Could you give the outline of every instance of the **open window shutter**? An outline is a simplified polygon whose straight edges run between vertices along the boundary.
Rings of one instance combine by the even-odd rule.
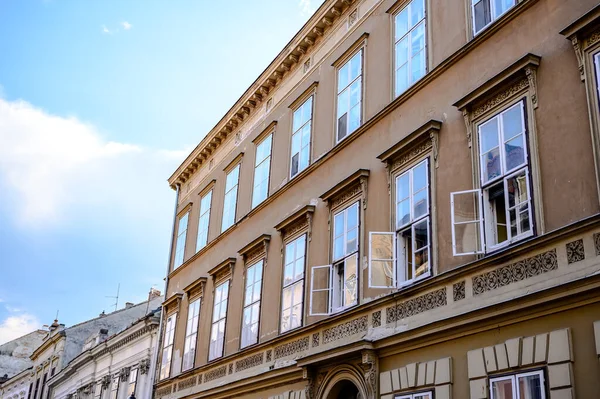
[[[482,194],[480,189],[463,191],[451,193],[452,242],[453,246],[453,256],[480,254],[485,253],[484,242],[484,231],[482,209]]]
[[[396,272],[396,234],[392,232],[369,232],[369,288],[395,288],[397,279]]]
[[[313,266],[311,270],[311,280],[310,303],[309,314],[312,316],[325,315],[329,315],[331,311],[332,291],[332,278],[333,274],[331,265],[326,265],[322,266]]]

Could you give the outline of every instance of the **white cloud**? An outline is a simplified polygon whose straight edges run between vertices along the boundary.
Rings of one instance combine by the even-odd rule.
[[[41,324],[35,316],[26,313],[16,316],[9,316],[0,323],[0,344],[2,344],[34,331],[39,328]]]
[[[101,25],[103,35],[104,34],[112,35],[113,33],[113,31],[109,30],[105,25]]]
[[[132,26],[129,22],[125,21],[124,20],[121,24],[121,26],[122,26],[124,30],[129,30],[133,27]]]
[[[77,221],[79,216],[103,222],[110,217],[116,218],[122,214],[149,222],[156,214],[160,214],[169,209],[173,195],[165,180],[186,155],[177,151],[145,149],[136,145],[105,140],[96,127],[73,117],[66,118],[50,114],[23,101],[0,100],[0,185],[7,186],[2,195],[9,199],[9,212],[22,227],[43,227],[68,220]],[[152,197],[152,202],[143,199]]]
[[[23,309],[19,308],[9,305],[5,305],[6,310],[11,313],[18,313],[23,312]]]
[[[302,16],[309,16],[313,14],[316,10],[316,6],[314,5],[312,0],[301,0],[299,1],[299,5],[300,11]]]

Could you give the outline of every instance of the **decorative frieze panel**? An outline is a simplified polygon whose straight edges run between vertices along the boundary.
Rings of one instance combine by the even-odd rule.
[[[320,342],[320,334],[318,333],[313,333],[312,338],[312,347],[315,348],[319,346]]]
[[[235,364],[235,371],[237,372],[263,364],[264,360],[264,354],[265,353],[261,352],[256,354],[237,361]]]
[[[368,317],[366,315],[355,319],[338,325],[334,327],[327,329],[323,331],[323,343],[326,344],[334,341],[340,339],[357,334],[363,332],[367,332],[368,322]]]
[[[350,188],[346,191],[340,195],[334,198],[331,203],[331,207],[334,208],[338,207],[339,205],[343,204],[361,193],[361,188],[360,184],[356,184],[356,185]]]
[[[271,362],[272,360],[272,350],[268,349],[270,350],[267,350],[266,355],[266,362]]]
[[[558,264],[556,250],[554,249],[512,264],[507,265],[472,278],[473,284],[473,295],[476,296],[501,287],[552,271],[558,269]]]
[[[593,236],[595,251],[596,256],[600,256],[600,233],[595,233]]]
[[[447,304],[446,287],[439,289],[409,300],[391,307],[386,308],[386,319],[387,323],[398,321],[407,317],[409,317],[443,306]]]
[[[381,312],[380,310],[378,311],[373,312],[372,317],[372,327],[375,328],[380,327],[381,325]]]
[[[196,385],[197,383],[197,377],[193,376],[182,381],[177,384],[177,390],[179,391],[190,388]]]
[[[465,281],[463,281],[453,284],[453,299],[455,302],[460,300],[465,299],[466,295]]]
[[[585,253],[583,239],[579,239],[574,241],[566,243],[567,258],[568,264],[570,264],[581,261],[585,259]]]
[[[514,95],[528,88],[529,87],[529,83],[528,79],[523,79],[510,86],[505,90],[499,93],[474,109],[472,113],[472,118],[476,118],[501,104],[505,101],[510,98]]]
[[[172,385],[168,385],[168,386],[163,387],[156,390],[156,398],[160,398],[171,394],[172,392]]]
[[[225,365],[218,367],[209,371],[205,373],[204,378],[204,383],[206,383],[226,376],[227,374],[227,369]]]
[[[307,350],[309,347],[309,337],[307,336],[300,339],[287,343],[280,345],[275,347],[275,359],[279,359],[285,357]]]

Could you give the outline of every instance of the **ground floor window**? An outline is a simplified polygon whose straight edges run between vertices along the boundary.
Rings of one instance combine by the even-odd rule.
[[[428,392],[423,392],[408,394],[403,394],[397,395],[396,394],[395,399],[433,399],[433,395],[431,391],[426,391]]]
[[[543,373],[540,369],[539,371],[529,372],[503,376],[495,378],[490,378],[490,399],[546,399],[544,384],[544,378]]]

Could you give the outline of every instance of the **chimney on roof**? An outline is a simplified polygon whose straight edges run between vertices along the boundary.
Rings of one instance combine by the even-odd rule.
[[[151,288],[149,293],[148,300],[149,301],[150,301],[161,296],[161,291],[154,288]]]
[[[125,304],[125,308],[128,309],[134,306],[134,303],[130,302],[126,302]]]
[[[59,328],[61,325],[59,324],[57,319],[55,319],[53,323],[49,326],[49,331],[52,332]]]
[[[105,317],[106,315],[104,309],[99,315],[99,317]]]

